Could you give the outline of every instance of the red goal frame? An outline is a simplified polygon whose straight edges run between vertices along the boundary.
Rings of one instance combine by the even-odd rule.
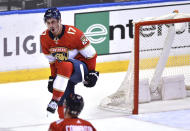
[[[139,106],[138,108],[139,90],[139,48],[140,40],[139,42],[140,27],[143,26],[151,25],[164,24],[168,24],[184,22],[190,22],[190,18],[181,18],[179,19],[173,19],[163,20],[147,21],[135,23],[135,27],[134,42],[134,108],[132,113],[134,114],[138,114]]]

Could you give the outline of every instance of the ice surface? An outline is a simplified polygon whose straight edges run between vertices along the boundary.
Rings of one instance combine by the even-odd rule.
[[[97,85],[93,88],[85,88],[82,84],[78,84],[75,89],[77,93],[83,96],[85,101],[85,106],[83,111],[80,116],[82,118],[90,121],[95,127],[99,131],[130,131],[128,130],[137,131],[141,130],[152,131],[158,131],[162,130],[167,131],[181,131],[185,129],[190,130],[190,110],[184,110],[178,109],[177,111],[173,111],[153,113],[140,114],[136,116],[129,116],[125,114],[106,111],[98,109],[98,105],[101,99],[116,91],[125,75],[125,72],[118,73],[114,73],[100,74],[100,76]],[[50,123],[58,119],[57,113],[48,117],[47,116],[46,108],[51,98],[51,94],[47,90],[47,80],[38,80],[40,81],[18,82],[16,83],[0,84],[0,131],[47,131]],[[159,104],[155,104],[154,108],[165,108]],[[181,105],[175,104],[173,106],[179,106]],[[152,108],[152,106],[150,106],[146,108]]]

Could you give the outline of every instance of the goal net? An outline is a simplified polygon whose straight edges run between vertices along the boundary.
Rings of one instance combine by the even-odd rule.
[[[124,112],[130,114],[138,114],[138,107],[139,103],[148,103],[153,101],[157,101],[177,99],[182,99],[187,97],[186,87],[188,87],[190,80],[190,14],[178,13],[176,11],[170,14],[158,17],[152,18],[146,18],[134,23],[134,49],[131,54],[130,62],[124,79],[120,86],[116,92],[108,96],[102,100],[99,106],[100,108],[109,110],[114,111]]]

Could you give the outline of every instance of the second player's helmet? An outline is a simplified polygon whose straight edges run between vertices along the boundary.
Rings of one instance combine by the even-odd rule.
[[[84,102],[82,96],[81,96],[77,94],[73,94],[69,96],[66,98],[66,108],[70,110],[69,111],[70,114],[78,116],[82,110],[84,106]]]
[[[46,23],[47,19],[52,18],[54,18],[58,20],[61,19],[61,15],[59,10],[56,8],[50,8],[47,10],[46,11],[44,15],[44,20]]]

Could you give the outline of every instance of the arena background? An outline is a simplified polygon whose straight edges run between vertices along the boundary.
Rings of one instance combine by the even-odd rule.
[[[98,53],[97,65],[96,70],[100,71],[100,73],[113,72],[126,71],[127,69],[133,44],[132,22],[145,17],[154,17],[164,15],[170,13],[176,9],[183,13],[190,13],[189,5],[190,3],[188,0],[168,0],[126,1],[122,2],[114,1],[90,1],[93,3],[85,3],[81,1],[81,3],[74,2],[71,4],[63,3],[63,5],[49,0],[43,1],[37,1],[32,4],[28,4],[32,1],[20,1],[20,3],[12,1],[6,1],[2,0],[0,3],[0,44],[0,83],[1,83],[32,80],[47,79],[50,74],[49,66],[48,62],[41,52],[39,38],[40,34],[47,28],[43,21],[43,16],[46,8],[57,6],[59,5],[58,9],[61,11],[63,24],[75,25],[91,38],[92,44],[96,49]],[[102,31],[98,36],[94,37],[91,36],[92,31],[88,28],[97,23],[104,26],[93,26],[93,27]],[[88,27],[84,26],[83,22],[87,23]],[[113,28],[118,26],[122,28]],[[93,17],[94,20],[90,21]]]

